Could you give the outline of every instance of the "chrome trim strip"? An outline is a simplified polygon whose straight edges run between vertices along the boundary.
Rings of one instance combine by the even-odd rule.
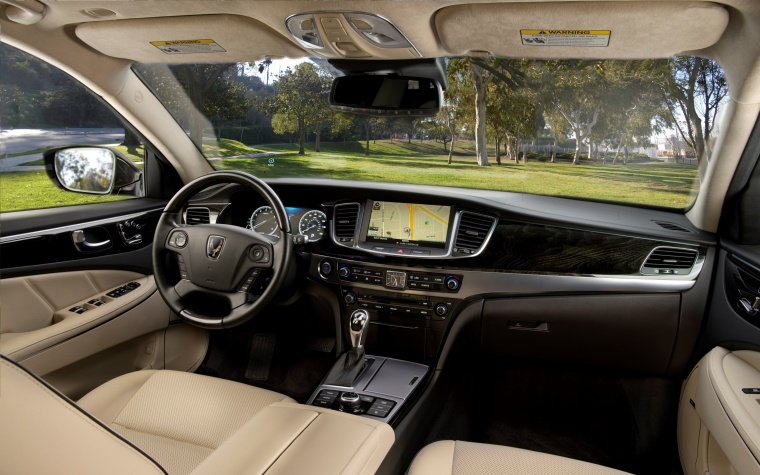
[[[324,259],[330,259],[336,266],[338,262],[366,267],[374,267],[409,272],[428,271],[438,273],[455,273],[463,276],[461,289],[457,293],[404,289],[391,289],[381,286],[355,282],[344,281],[334,274],[323,280],[331,283],[355,288],[401,292],[412,295],[426,295],[451,299],[463,299],[471,297],[482,297],[489,294],[504,295],[558,294],[563,293],[612,293],[629,292],[633,293],[666,292],[682,292],[693,288],[695,284],[696,274],[692,273],[688,276],[649,276],[627,275],[612,276],[586,275],[580,276],[508,273],[501,272],[415,268],[407,266],[372,263],[313,254],[309,274],[318,277],[318,264]]]
[[[76,231],[85,228],[117,223],[124,221],[138,219],[155,213],[159,213],[163,212],[164,208],[156,208],[156,209],[134,214],[120,216],[93,221],[64,226],[55,228],[52,228],[26,233],[0,237],[0,244],[22,241],[50,235]]]

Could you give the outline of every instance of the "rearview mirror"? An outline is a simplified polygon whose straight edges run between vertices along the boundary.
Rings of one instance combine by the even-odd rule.
[[[339,77],[334,79],[329,102],[331,109],[336,111],[363,115],[384,116],[404,116],[423,117],[436,115],[440,109],[442,93],[441,85],[433,79],[398,76],[358,75]]]

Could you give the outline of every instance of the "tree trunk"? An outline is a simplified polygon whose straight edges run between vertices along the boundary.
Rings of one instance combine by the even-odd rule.
[[[623,141],[619,142],[615,155],[612,162],[613,166],[615,164],[617,159],[619,155],[620,150],[622,146],[622,142]]]
[[[124,137],[123,141],[120,145],[129,147],[133,146],[137,146],[141,145],[140,137],[133,133],[129,127],[125,127],[124,133]]]
[[[452,135],[451,140],[450,146],[449,148],[448,159],[447,163],[450,164],[452,163],[452,159],[454,144],[454,135]]]
[[[321,128],[322,130],[321,124],[319,124],[315,131],[315,147],[314,151],[317,152],[321,152],[320,142],[321,136]]]
[[[556,160],[556,153],[558,145],[558,135],[554,133],[554,141],[551,155],[551,159],[550,162],[555,164]]]
[[[486,82],[483,76],[484,73],[481,67],[471,63],[471,72],[473,84],[475,91],[476,129],[476,149],[477,161],[479,166],[489,166],[487,151],[486,126]]]
[[[574,157],[572,164],[577,166],[580,162],[581,156],[582,141],[581,134],[579,130],[575,130],[575,135],[576,145]]]
[[[497,165],[501,165],[501,149],[500,145],[501,145],[499,138],[497,134],[496,141],[496,159]]]
[[[306,134],[305,127],[306,129],[305,124],[303,119],[299,119],[299,150],[298,155],[305,155],[305,132]]]
[[[624,165],[628,165],[627,164],[629,157],[629,149],[627,145],[624,148]]]
[[[603,165],[606,164],[607,157],[608,155],[609,145],[605,145],[605,148],[602,163]]]
[[[365,156],[369,156],[369,152],[370,132],[370,126],[369,121],[366,121],[364,125],[365,126],[366,138]]]

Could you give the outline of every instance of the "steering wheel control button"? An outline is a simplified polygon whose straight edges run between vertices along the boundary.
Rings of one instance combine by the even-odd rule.
[[[258,245],[254,245],[251,249],[249,253],[249,257],[253,262],[260,263],[269,263],[271,259],[271,255],[269,250],[266,246]]]
[[[175,245],[179,248],[184,248],[187,244],[188,241],[188,237],[186,233],[182,232],[178,232],[176,233],[175,234],[174,241]]]
[[[250,272],[239,287],[238,290],[240,292],[248,292],[251,286],[260,272],[258,270],[254,270]]]

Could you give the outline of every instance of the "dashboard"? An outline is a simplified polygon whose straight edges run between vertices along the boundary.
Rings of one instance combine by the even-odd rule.
[[[307,298],[329,300],[310,304],[346,322],[356,309],[366,309],[371,315],[367,349],[369,353],[428,364],[435,361],[449,332],[461,315],[476,315],[483,328],[482,346],[489,351],[588,362],[606,361],[631,370],[663,374],[673,355],[692,347],[696,333],[676,340],[677,333],[697,328],[700,312],[682,313],[688,309],[704,309],[703,267],[712,265],[715,248],[715,237],[694,228],[682,214],[567,199],[453,188],[312,179],[278,179],[267,181],[286,206],[297,258],[299,284]],[[185,223],[217,223],[246,227],[261,234],[277,234],[276,221],[267,203],[258,194],[235,185],[219,185],[198,194],[185,210]]]

